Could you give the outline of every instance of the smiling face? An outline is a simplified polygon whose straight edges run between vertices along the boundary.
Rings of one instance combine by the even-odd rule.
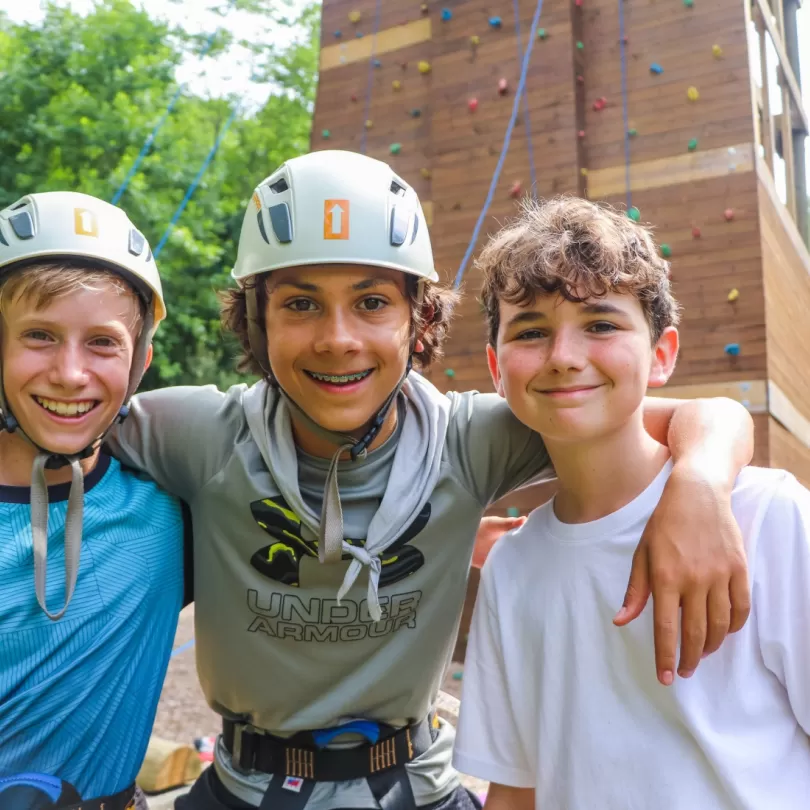
[[[76,290],[52,299],[37,309],[27,295],[12,296],[3,303],[3,384],[9,407],[27,435],[40,446],[57,453],[70,454],[79,452],[96,440],[114,420],[124,401],[128,386],[136,332],[140,324],[140,306],[134,293],[124,292],[113,283],[103,283],[94,288]],[[13,434],[8,439],[25,440]]]
[[[559,295],[538,295],[533,303],[520,304],[500,303],[500,324],[496,347],[488,346],[488,361],[496,387],[522,422],[544,436],[548,443],[592,442],[619,431],[633,419],[641,420],[641,408],[647,387],[663,386],[673,371],[678,348],[677,330],[669,326],[656,343],[651,346],[651,332],[640,302],[633,295],[610,292],[603,297],[586,299],[583,303],[572,302]]]
[[[330,430],[356,433],[371,420],[397,385],[405,372],[411,341],[411,305],[406,290],[404,274],[393,270],[360,266],[319,265],[274,271],[268,276],[265,320],[268,354],[274,377],[283,389],[315,422]]]

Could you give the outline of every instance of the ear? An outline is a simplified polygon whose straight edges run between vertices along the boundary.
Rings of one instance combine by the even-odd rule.
[[[486,348],[488,367],[495,387],[497,392],[501,397],[505,397],[497,356],[495,349],[488,343]]]
[[[673,327],[667,327],[654,346],[648,382],[648,387],[655,388],[664,386],[674,371],[679,347],[679,337],[677,329]]]
[[[150,367],[153,357],[153,347],[151,342],[146,353],[145,361],[144,366],[144,373]]]
[[[414,348],[413,349],[414,353],[419,353],[423,352],[425,348],[422,339],[417,338],[414,344]]]

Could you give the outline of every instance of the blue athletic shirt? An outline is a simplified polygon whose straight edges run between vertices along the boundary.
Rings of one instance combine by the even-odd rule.
[[[29,487],[0,486],[0,779],[25,772],[50,775],[71,783],[85,800],[117,793],[133,783],[145,755],[183,601],[184,521],[180,503],[152,482],[124,469],[107,455],[101,455],[95,468],[85,479],[83,537],[77,585],[66,614],[54,623],[40,609],[35,594]],[[64,528],[69,484],[49,486],[47,605],[57,610],[64,600]]]

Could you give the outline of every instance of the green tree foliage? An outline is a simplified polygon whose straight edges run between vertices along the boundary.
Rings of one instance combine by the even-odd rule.
[[[98,0],[93,12],[83,17],[62,6],[50,5],[41,24],[12,26],[0,13],[0,209],[27,192],[65,189],[82,191],[110,201],[177,88],[174,71],[188,53],[200,53],[207,37],[190,36],[148,16],[127,0]],[[232,7],[265,13],[274,25],[292,27],[283,47],[260,41],[240,43],[255,53],[254,80],[273,88],[265,105],[257,110],[242,106],[160,256],[159,265],[170,316],[155,338],[155,358],[142,387],[210,383],[226,386],[236,381],[234,343],[224,338],[219,325],[217,290],[228,286],[243,212],[254,186],[283,160],[307,150],[316,84],[319,12],[314,4],[297,17],[265,9],[268,4],[254,0],[223,0],[210,6],[225,16]],[[184,91],[119,203],[155,246],[234,108],[242,99],[201,98]],[[220,30],[208,55],[220,54],[231,42],[229,33]]]

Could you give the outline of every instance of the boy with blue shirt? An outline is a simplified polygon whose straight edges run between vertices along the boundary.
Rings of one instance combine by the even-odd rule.
[[[678,308],[670,290],[667,264],[659,257],[649,233],[620,214],[582,200],[562,199],[527,205],[519,219],[492,239],[479,258],[490,331],[488,357],[493,381],[517,418],[542,436],[559,478],[559,493],[495,546],[484,567],[469,640],[454,765],[460,770],[492,782],[485,810],[648,810],[655,807],[670,810],[804,810],[810,800],[810,493],[786,471],[746,467],[731,491],[732,510],[744,536],[752,593],[751,620],[694,672],[665,689],[647,662],[653,647],[653,614],[646,609],[634,624],[616,629],[613,618],[640,534],[660,499],[672,469],[669,449],[653,440],[642,427],[642,404],[647,388],[663,386],[673,371],[678,349]],[[685,600],[681,610],[708,610]]]
[[[102,452],[101,445],[111,426],[126,416],[128,404],[151,360],[153,332],[165,315],[160,279],[148,243],[122,211],[94,197],[70,192],[31,193],[0,213],[0,314],[2,318],[2,375],[0,382],[0,809],[7,810],[54,808],[121,810],[145,803],[133,784],[144,757],[180,611],[183,604],[184,521],[179,502]]]

